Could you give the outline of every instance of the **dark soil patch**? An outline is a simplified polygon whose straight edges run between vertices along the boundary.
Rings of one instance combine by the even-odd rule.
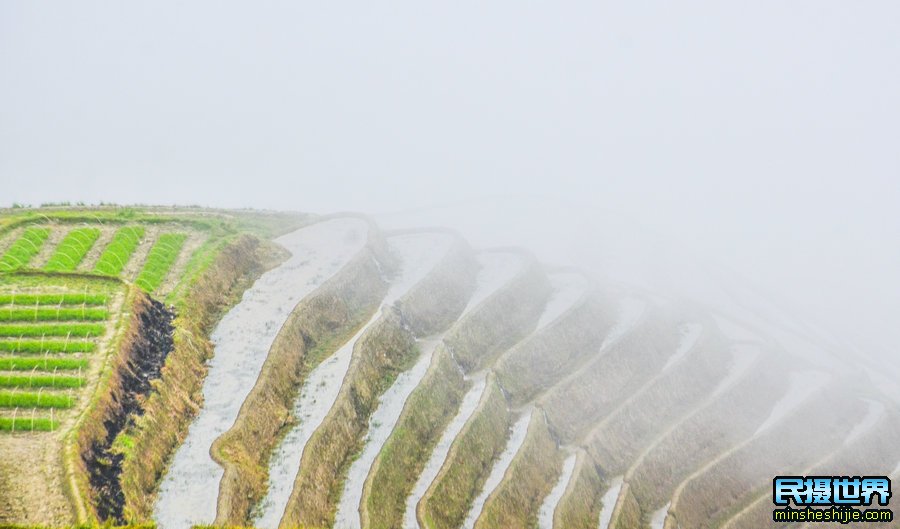
[[[149,299],[146,308],[138,314],[140,322],[137,331],[130,344],[125,345],[128,350],[124,366],[120,369],[118,386],[112,396],[115,404],[104,421],[106,436],[93,444],[86,460],[90,484],[96,499],[96,512],[101,521],[111,520],[120,524],[124,523],[123,514],[125,499],[120,480],[124,455],[113,450],[114,442],[119,434],[134,425],[135,419],[144,413],[143,404],[152,389],[151,381],[159,378],[167,356],[174,347],[173,334],[174,330],[173,321],[175,314],[162,303]]]

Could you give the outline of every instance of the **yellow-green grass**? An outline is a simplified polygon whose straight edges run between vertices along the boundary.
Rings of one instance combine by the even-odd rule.
[[[294,486],[281,523],[288,526],[307,525],[333,526],[335,511],[346,473],[355,455],[362,449],[369,418],[378,405],[378,399],[390,386],[398,374],[406,370],[415,359],[418,348],[411,333],[405,329],[396,313],[386,312],[362,334],[354,349],[354,360],[344,379],[340,394],[328,415],[307,443]]]
[[[29,392],[5,391],[0,391],[0,408],[71,408],[75,402],[75,398],[69,395],[65,394],[42,392]]]
[[[70,272],[75,270],[82,261],[88,252],[100,236],[100,229],[86,227],[71,230],[60,243],[44,267],[45,271],[58,272]]]
[[[633,465],[626,475],[630,490],[645,512],[649,513],[665,505],[670,499],[677,486],[694,471],[743,439],[749,438],[770,414],[771,410],[787,391],[782,373],[771,370],[759,370],[752,366],[743,378],[717,396],[689,411],[687,415],[662,433],[649,449]],[[599,454],[613,453],[618,454],[624,451],[617,443],[608,447]],[[694,442],[706,432],[719,432],[701,444]],[[672,395],[667,398],[686,399],[679,395]],[[607,437],[622,436],[617,431]],[[765,358],[759,365],[772,360]],[[732,410],[741,410],[741,414],[735,414]]]
[[[59,423],[57,420],[43,417],[0,417],[0,431],[7,431],[14,432],[53,431],[58,427]]]
[[[187,239],[187,235],[176,233],[166,233],[159,236],[150,251],[144,265],[134,283],[146,292],[151,293],[160,287],[177,259]]]
[[[496,365],[497,378],[514,406],[524,405],[596,356],[615,321],[614,310],[608,300],[601,295],[586,296],[566,310],[554,321],[502,355]]]
[[[32,354],[55,353],[91,352],[95,349],[96,344],[90,341],[78,340],[71,341],[65,340],[38,340],[34,339],[24,340],[19,339],[15,340],[0,340],[0,352],[25,353]]]
[[[430,369],[423,380],[410,396],[398,421],[371,470],[365,485],[363,506],[361,514],[363,528],[368,529],[385,529],[402,525],[407,499],[442,433],[457,411],[468,385],[447,348],[439,345]]]
[[[49,321],[102,321],[108,319],[108,310],[105,308],[88,308],[84,307],[76,308],[41,307],[10,307],[0,309],[0,321],[4,322]]]
[[[49,374],[32,374],[22,375],[0,374],[0,387],[12,388],[81,388],[85,383],[85,379],[80,376],[76,376]]]
[[[22,234],[8,249],[0,260],[0,272],[10,272],[18,269],[27,267],[31,261],[40,251],[45,242],[49,236],[49,229],[40,227],[31,227],[24,230]]]
[[[94,272],[105,275],[114,276],[118,276],[122,271],[130,260],[135,250],[145,235],[145,229],[140,226],[127,226],[116,231],[111,241],[104,250],[94,268]]]
[[[87,369],[90,362],[86,359],[60,358],[33,358],[11,357],[2,357],[0,360],[0,370],[9,371],[23,371],[40,370],[44,371],[67,370],[76,370]]]
[[[579,450],[574,471],[565,492],[558,502],[553,517],[553,526],[575,529],[593,529],[597,528],[602,502],[602,495],[607,487],[595,463],[585,451]]]
[[[513,459],[501,482],[487,500],[475,525],[475,529],[503,529],[511,527],[537,527],[539,510],[544,499],[558,480],[562,465],[564,452],[560,450],[544,418],[542,410],[535,408],[532,413],[525,440]]]
[[[506,444],[511,423],[511,415],[507,407],[507,402],[495,378],[491,375],[477,409],[453,444],[440,472],[418,505],[417,516],[423,529],[454,529],[461,526],[475,498],[487,479],[494,461],[502,452]]]
[[[105,294],[89,293],[85,292],[83,293],[41,293],[37,294],[29,293],[0,293],[0,305],[105,305],[108,301],[108,296]]]
[[[762,432],[725,451],[696,474],[686,480],[672,498],[671,510],[680,526],[702,529],[720,528],[727,519],[752,503],[772,482],[772,476],[782,471],[794,476],[841,448],[858,418],[865,415],[867,404],[847,390],[848,385],[837,385],[815,393],[789,415]],[[817,425],[814,435],[810,435],[810,424]]]
[[[100,336],[104,334],[106,329],[105,324],[99,323],[70,323],[66,324],[24,324],[0,325],[0,337],[11,337],[15,338],[28,337],[72,337],[87,338]]]
[[[219,497],[216,524],[235,524],[246,523],[254,506],[264,497],[267,484],[270,457],[291,417],[298,392],[310,371],[349,340],[378,310],[387,288],[377,261],[367,253],[362,253],[297,306],[279,331],[253,389],[247,397],[233,426],[213,443],[210,455],[226,469],[219,484]],[[377,250],[376,242],[371,242],[370,246]]]

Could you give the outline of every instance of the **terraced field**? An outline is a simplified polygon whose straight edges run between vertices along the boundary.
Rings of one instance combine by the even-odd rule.
[[[64,212],[1,227],[0,354],[0,453],[14,455],[28,446],[41,448],[27,457],[44,462],[46,478],[35,480],[9,466],[0,466],[0,522],[41,523],[155,521],[161,529],[186,529],[197,525],[363,529],[597,529],[755,528],[771,526],[771,479],[778,474],[898,474],[900,408],[828,338],[737,304],[711,308],[683,299],[669,299],[581,270],[553,268],[522,249],[474,249],[455,233],[440,230],[384,231],[368,218],[357,216],[315,218],[242,216],[229,212],[141,212],[89,222],[87,213]],[[42,488],[53,501],[32,515],[24,492]]]
[[[76,402],[81,389],[86,385],[86,375],[91,369],[91,358],[110,326],[110,307],[121,295],[113,282],[82,280],[84,291],[65,291],[69,284],[50,280],[34,281],[34,277],[14,277],[0,284],[0,319],[5,323],[0,331],[0,415],[4,420],[0,428],[10,432],[55,431]]]
[[[12,211],[0,217],[0,455],[0,522],[59,525],[123,518],[124,479],[136,472],[131,467],[146,454],[130,450],[141,442],[155,441],[164,452],[177,445],[178,425],[191,416],[187,409],[173,415],[175,422],[161,443],[150,428],[137,420],[162,415],[152,407],[163,389],[184,390],[180,385],[166,382],[161,369],[170,353],[176,350],[174,331],[183,332],[182,347],[202,348],[208,341],[208,328],[234,295],[269,261],[279,254],[256,237],[276,229],[265,215],[239,218],[206,212],[142,211],[125,208]],[[299,217],[279,217],[287,226],[299,224]]]

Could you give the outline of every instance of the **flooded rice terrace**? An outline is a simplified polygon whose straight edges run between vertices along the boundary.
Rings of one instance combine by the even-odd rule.
[[[275,240],[292,254],[285,262],[261,276],[244,294],[242,300],[224,316],[212,335],[215,350],[203,388],[204,404],[198,416],[190,426],[187,437],[177,452],[161,484],[154,518],[162,529],[186,529],[196,524],[210,523],[215,519],[219,484],[224,470],[210,457],[210,449],[214,441],[234,423],[242,404],[254,385],[271,346],[283,324],[299,301],[337,272],[361,250],[367,242],[368,226],[366,222],[353,218],[338,218],[307,226]]]

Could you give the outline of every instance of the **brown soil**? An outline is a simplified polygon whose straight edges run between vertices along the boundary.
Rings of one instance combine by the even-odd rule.
[[[4,454],[0,462],[0,524],[55,525],[59,526],[72,524],[74,520],[69,502],[63,493],[63,483],[61,453],[61,430],[55,432],[7,434],[0,436],[0,453]]]
[[[77,268],[78,271],[87,273],[92,272],[96,264],[103,252],[111,241],[119,226],[97,226],[100,230],[100,235]]]
[[[38,254],[36,254],[29,264],[29,268],[41,269],[45,266],[47,262],[53,254],[59,244],[72,226],[55,223],[47,223],[41,225],[50,229],[49,236],[44,243]]]
[[[161,286],[154,294],[161,299],[165,299],[168,294],[173,291],[182,277],[190,261],[194,254],[207,239],[207,235],[201,232],[187,229],[179,225],[173,232],[184,233],[187,235],[187,239],[175,263]]]
[[[0,256],[1,258],[6,251],[19,237],[24,229],[25,228],[19,227],[12,229],[4,235],[0,235]]]

